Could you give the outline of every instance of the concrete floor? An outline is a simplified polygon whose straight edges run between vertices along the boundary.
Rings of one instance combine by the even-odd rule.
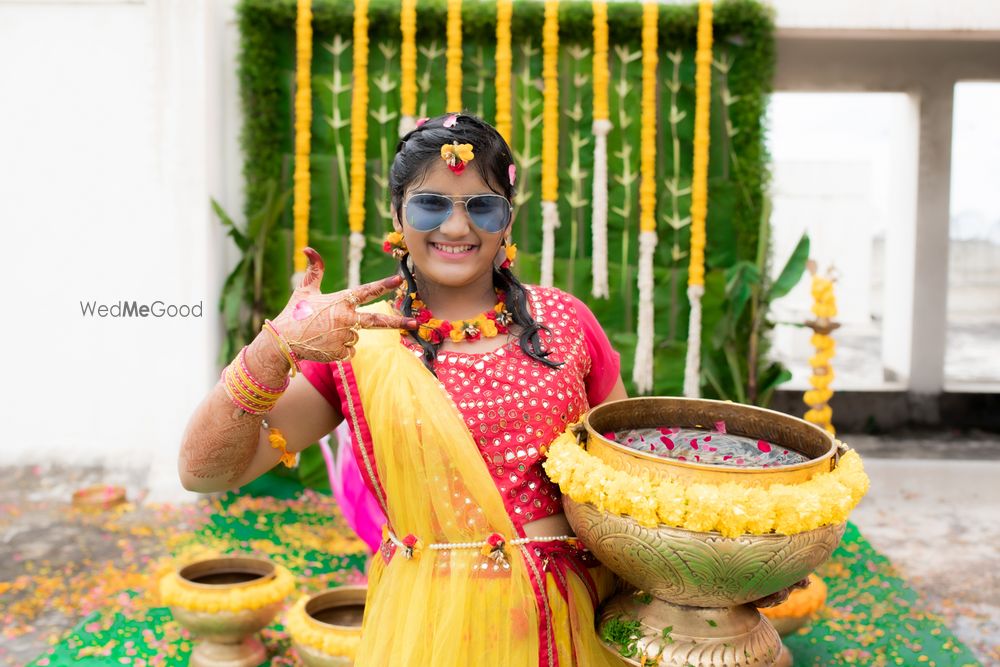
[[[889,557],[933,611],[937,612],[986,666],[1000,665],[1000,482],[1000,436],[981,433],[965,438],[951,432],[874,437],[844,435],[843,439],[864,454],[873,489],[851,517],[874,546]],[[151,560],[163,554],[163,536],[154,527],[165,520],[162,508],[142,502],[146,471],[91,468],[65,468],[55,465],[0,468],[0,584],[40,572],[72,574],[75,580],[64,587],[77,589],[53,595],[64,602],[44,605],[28,632],[0,628],[0,665],[22,665],[48,648],[50,639],[69,628],[80,619],[65,602],[69,595],[86,596],[85,577],[76,578],[80,563],[92,568],[102,562],[114,562],[121,568],[126,560]],[[102,521],[80,521],[65,505],[74,489],[98,482],[125,485],[136,508],[123,515],[112,531]],[[184,520],[183,514],[170,514],[170,521]],[[152,532],[128,528],[153,525]],[[0,597],[0,608],[13,601]]]

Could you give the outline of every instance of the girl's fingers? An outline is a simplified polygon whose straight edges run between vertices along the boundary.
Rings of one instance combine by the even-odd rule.
[[[320,287],[323,277],[325,269],[325,264],[318,252],[310,247],[305,247],[302,252],[308,257],[308,265],[298,289],[312,293],[320,293]]]
[[[367,303],[384,295],[399,286],[403,281],[402,276],[396,275],[362,285],[350,291],[354,296],[359,304]]]
[[[415,318],[391,314],[362,312],[358,314],[358,324],[364,328],[410,329],[416,329],[418,324]]]

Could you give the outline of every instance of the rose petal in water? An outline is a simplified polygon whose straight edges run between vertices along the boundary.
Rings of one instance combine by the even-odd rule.
[[[676,444],[669,438],[665,436],[660,437],[661,442],[665,445],[668,450],[673,450]]]
[[[757,446],[760,451],[764,453],[769,453],[771,450],[771,445],[767,442],[763,440],[758,440]]]
[[[697,450],[699,449],[699,446],[697,442],[697,439],[692,439],[689,444],[692,449]]]

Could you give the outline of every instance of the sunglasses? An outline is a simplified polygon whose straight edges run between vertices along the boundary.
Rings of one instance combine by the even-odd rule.
[[[407,221],[416,231],[427,232],[437,229],[451,216],[455,203],[464,205],[469,218],[480,229],[489,233],[502,232],[511,219],[513,207],[508,199],[500,195],[492,194],[473,195],[466,197],[450,197],[445,195],[429,193],[422,193],[411,196],[403,205]]]

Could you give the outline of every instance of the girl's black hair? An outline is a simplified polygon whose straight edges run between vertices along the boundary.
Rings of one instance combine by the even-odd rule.
[[[448,143],[466,143],[474,145],[475,157],[469,165],[476,169],[489,189],[513,202],[515,190],[509,179],[509,165],[513,164],[510,147],[494,127],[472,115],[460,114],[456,123],[447,128],[443,123],[454,114],[446,114],[426,121],[404,136],[397,145],[395,157],[389,175],[391,201],[398,215],[402,210],[403,198],[407,188],[424,177],[427,171],[440,157],[441,145]],[[543,349],[539,336],[540,330],[550,330],[535,321],[528,308],[527,293],[524,286],[509,269],[493,268],[493,286],[505,292],[507,308],[516,324],[522,329],[519,339],[520,348],[527,355],[553,369],[563,364],[549,359],[550,351]],[[405,278],[407,287],[402,304],[402,313],[407,316],[412,316],[410,293],[417,293],[417,286],[413,273],[407,265],[408,255],[403,255],[399,262],[400,271]],[[424,349],[423,361],[433,374],[438,347],[409,330],[408,334]]]

